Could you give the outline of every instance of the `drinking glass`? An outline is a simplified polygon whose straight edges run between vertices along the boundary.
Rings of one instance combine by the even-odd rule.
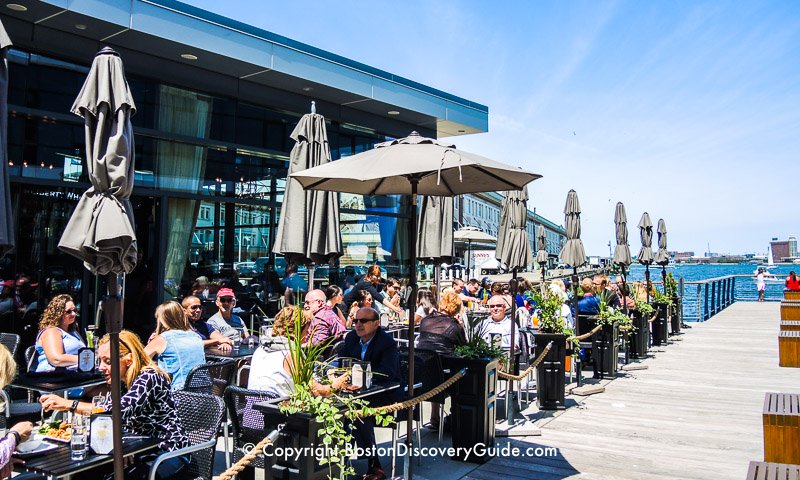
[[[257,346],[258,338],[254,335],[249,335],[247,338],[247,345],[250,350],[252,350]]]
[[[241,332],[237,330],[236,330],[234,335],[233,336],[232,341],[233,339],[233,349],[234,351],[238,351],[241,345],[242,338],[241,336]]]
[[[92,413],[101,413],[105,412],[105,408],[101,405],[104,405],[106,397],[103,395],[97,395],[92,398]]]
[[[259,330],[259,340],[262,347],[266,344],[268,337],[270,333],[271,327],[267,325],[262,325]]]
[[[88,423],[89,417],[74,413],[72,421],[70,444],[70,456],[71,460],[76,461],[85,460],[87,449]]]

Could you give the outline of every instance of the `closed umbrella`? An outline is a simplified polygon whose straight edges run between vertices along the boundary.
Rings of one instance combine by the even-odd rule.
[[[130,201],[134,178],[134,150],[133,131],[130,119],[136,109],[124,72],[122,61],[115,51],[106,46],[96,55],[86,80],[72,108],[72,112],[84,118],[85,126],[87,165],[92,186],[83,194],[67,225],[59,243],[60,249],[84,261],[85,267],[97,275],[108,275],[109,296],[104,303],[112,359],[119,359],[119,333],[122,327],[122,277],[134,268],[137,260],[136,239]],[[122,478],[122,453],[119,361],[113,361],[111,365],[111,381],[115,478]]]
[[[484,232],[478,228],[473,226],[467,226],[459,229],[453,234],[455,241],[463,242],[467,242],[467,263],[466,268],[467,272],[470,272],[471,264],[471,245],[473,241],[483,243],[496,243],[497,238]]]
[[[623,202],[618,202],[616,206],[614,219],[616,234],[616,245],[613,259],[613,263],[622,267],[624,276],[624,269],[632,263],[632,259],[628,242],[627,218],[625,208]]]
[[[367,195],[386,195],[393,194],[410,195],[413,219],[417,217],[417,195],[449,196],[486,191],[515,190],[542,176],[457,149],[454,145],[440,140],[422,137],[414,131],[408,137],[377,144],[375,148],[334,162],[291,175],[308,190],[321,190],[345,192]],[[413,221],[409,224],[411,298],[416,299],[417,222]],[[414,374],[414,343],[409,342],[408,395],[413,396]],[[406,442],[409,446],[413,436],[412,423],[408,422]],[[408,473],[406,478],[411,478],[411,462],[407,460],[404,465]],[[409,338],[414,338],[414,322],[409,322]],[[414,413],[409,409],[409,419]]]
[[[497,260],[506,265],[507,268],[512,270],[511,294],[513,299],[518,295],[516,278],[518,270],[526,268],[532,263],[532,256],[527,228],[527,204],[528,196],[527,187],[523,187],[523,190],[507,191],[502,205],[500,224],[498,228],[497,251]],[[508,387],[506,391],[507,420],[510,425],[514,420],[513,382],[508,382]],[[513,307],[512,308],[510,359],[515,359],[516,330],[516,313]]]
[[[644,212],[641,218],[638,226],[640,231],[640,237],[642,246],[637,259],[639,263],[646,266],[645,277],[646,283],[645,288],[647,292],[647,300],[649,303],[650,277],[649,266],[653,263],[654,258],[651,246],[652,240],[652,230],[653,226],[648,213]]]
[[[314,264],[328,263],[342,254],[338,195],[334,192],[318,192],[306,191],[298,181],[290,176],[294,173],[329,163],[331,159],[324,117],[313,112],[314,106],[311,113],[303,115],[290,136],[296,142],[290,154],[290,164],[280,219],[277,230],[273,251],[284,255],[288,262],[298,264],[309,265],[309,288],[313,288]]]
[[[548,260],[548,254],[546,249],[547,245],[546,231],[543,225],[539,225],[537,232],[537,242],[539,247],[536,256],[536,261],[539,265],[542,271],[541,284],[543,289],[545,284],[545,277]]]
[[[573,189],[568,192],[564,210],[565,218],[565,228],[567,236],[567,240],[563,246],[559,254],[560,261],[573,267],[572,283],[573,289],[573,308],[577,320],[578,308],[578,283],[577,268],[584,265],[586,261],[585,251],[580,236],[581,231],[580,224],[580,215],[581,211],[579,201],[577,194]],[[576,362],[576,369],[578,385],[582,385],[581,366],[579,359]],[[579,322],[576,321],[576,334],[581,334],[577,329]]]
[[[657,228],[658,238],[658,249],[655,261],[656,264],[662,266],[662,285],[666,294],[666,271],[665,267],[669,264],[669,255],[667,251],[667,228],[663,219],[659,219]]]
[[[453,239],[454,235],[452,226],[454,205],[453,197],[423,196],[419,219],[417,247],[417,256],[421,259],[431,259],[434,266],[434,278],[437,285],[439,281],[441,265],[444,262],[451,263],[453,255]],[[436,297],[438,302],[440,289],[436,288]],[[416,298],[410,300],[416,303]]]
[[[7,122],[8,114],[7,109],[8,75],[7,51],[12,45],[3,25],[0,20],[0,217],[0,258],[14,248],[14,235],[9,183],[7,141]]]

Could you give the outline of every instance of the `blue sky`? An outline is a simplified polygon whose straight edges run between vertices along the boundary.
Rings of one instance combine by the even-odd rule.
[[[704,252],[708,242],[715,253],[765,252],[769,239],[800,233],[800,2],[794,0],[757,2],[624,1],[404,1],[295,1],[196,0],[189,3],[489,106],[489,133],[454,138],[457,147],[541,173],[545,177],[530,184],[530,208],[561,224],[567,190],[576,189],[582,205],[582,237],[589,255],[608,255],[608,242],[614,239],[613,211],[617,200],[626,203],[632,247],[638,252],[638,232],[634,229],[643,211],[648,211],[654,223],[663,217],[669,230],[669,249]]]

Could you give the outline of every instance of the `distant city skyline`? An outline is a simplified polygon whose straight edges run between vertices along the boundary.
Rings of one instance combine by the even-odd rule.
[[[643,211],[666,220],[670,250],[704,252],[709,248],[720,253],[766,253],[770,240],[800,233],[800,224],[790,192],[798,192],[797,175],[800,147],[800,1],[744,2],[550,2],[408,1],[399,6],[394,2],[320,1],[271,2],[194,0],[189,3],[489,106],[489,133],[451,138],[460,148],[541,173],[543,178],[530,184],[530,208],[561,225],[567,190],[576,189],[582,205],[582,235],[588,255],[608,255],[608,241],[614,241],[614,208],[617,200],[626,203],[631,250],[638,254],[639,236],[636,226]]]

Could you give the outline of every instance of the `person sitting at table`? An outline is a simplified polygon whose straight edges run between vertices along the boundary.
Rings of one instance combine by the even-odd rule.
[[[345,312],[346,306],[343,302],[344,295],[342,289],[337,285],[329,285],[324,292],[327,300],[326,304],[334,311],[342,324],[346,328],[350,328],[352,323],[348,321],[347,315]]]
[[[16,449],[17,445],[27,440],[31,435],[33,427],[32,423],[28,421],[23,421],[16,424],[10,428],[5,436],[0,439],[0,478],[10,478],[13,466],[18,460],[12,459],[12,455]],[[10,352],[5,346],[0,344],[0,388],[4,388],[13,381],[17,373],[17,366]],[[27,480],[38,479],[44,479],[44,476],[31,474],[25,474],[14,477],[16,479],[23,479]]]
[[[491,296],[491,289],[493,282],[489,277],[483,277],[480,284],[480,288],[477,295],[481,304],[486,304]]]
[[[500,347],[505,350],[510,349],[511,343],[511,325],[512,319],[511,314],[506,312],[510,307],[510,302],[506,296],[501,294],[490,298],[487,304],[490,313],[489,317],[483,320],[479,328],[481,335],[491,346],[494,335],[501,335]],[[520,346],[520,335],[518,327],[515,331],[516,346]]]
[[[414,319],[416,324],[420,324],[421,320],[436,312],[436,308],[434,305],[435,299],[433,293],[427,289],[418,289],[417,306]]]
[[[311,322],[310,329],[304,336],[304,342],[309,342],[316,345],[337,339],[345,334],[345,328],[338,316],[327,303],[326,295],[322,290],[316,289],[310,291],[306,296],[304,303],[304,310],[310,313],[313,317]]]
[[[385,292],[384,296],[388,299],[391,304],[395,306],[400,307],[401,297],[399,293],[401,285],[399,281],[395,278],[390,278],[386,279],[385,288]],[[379,311],[384,311],[385,309],[381,308],[379,304],[377,305],[373,305],[373,309],[377,306]]]
[[[785,289],[791,291],[800,291],[800,282],[797,277],[794,271],[790,271],[788,276],[785,282]]]
[[[381,327],[379,314],[374,308],[362,307],[356,313],[354,322],[355,328],[345,336],[343,349],[340,354],[340,358],[353,358],[366,362],[370,362],[374,384],[383,384],[403,381],[400,372],[400,361],[398,349],[394,338]],[[357,424],[352,434],[358,446],[366,450],[374,448],[376,444],[374,431],[375,423],[374,417],[365,417]],[[366,480],[382,480],[387,478],[376,454],[368,458],[368,471],[364,478]],[[400,389],[395,389],[389,394],[373,397],[370,402],[371,406],[375,406],[400,400]]]
[[[215,302],[219,311],[208,319],[207,323],[221,334],[227,337],[232,341],[237,335],[245,338],[249,336],[243,320],[237,315],[232,312],[236,304],[236,298],[233,290],[229,288],[222,288],[217,292],[217,296]]]
[[[351,306],[355,301],[359,291],[364,290],[368,291],[372,297],[373,301],[385,306],[399,315],[402,314],[402,310],[399,306],[394,304],[375,288],[375,284],[379,283],[380,279],[380,268],[376,265],[372,265],[368,270],[364,277],[357,282],[350,292],[345,295],[344,300],[345,305]]]
[[[138,336],[131,331],[122,330],[119,335],[119,359],[111,359],[109,335],[102,337],[98,343],[97,355],[99,360],[99,369],[104,374],[107,384],[111,382],[111,361],[119,362],[123,391],[121,399],[121,412],[123,427],[135,435],[155,437],[161,440],[157,452],[142,459],[146,464],[160,454],[189,446],[189,439],[180,420],[173,396],[168,375],[155,364],[147,354]],[[93,414],[93,403],[69,400],[57,395],[44,395],[39,399],[44,410],[68,411],[85,415]],[[188,454],[164,461],[157,470],[157,478],[165,480],[179,477],[191,460]],[[112,409],[110,395],[99,405],[108,412]]]
[[[87,346],[78,333],[77,316],[77,309],[71,295],[62,294],[56,296],[50,301],[41,317],[39,324],[39,332],[36,338],[35,345],[37,360],[36,372],[52,372],[57,367],[77,368],[78,359],[77,354],[79,349]]]
[[[145,352],[152,358],[157,360],[158,366],[168,374],[172,380],[171,385],[173,390],[183,389],[188,374],[196,366],[206,363],[203,341],[199,335],[191,329],[182,308],[177,302],[169,301],[157,306],[155,314],[157,325],[156,329],[145,348]]]
[[[355,300],[350,307],[348,315],[348,323],[352,325],[352,323],[358,310],[364,307],[374,308],[374,300],[371,294],[366,290],[359,290],[355,296]]]
[[[433,309],[430,314],[422,318],[419,328],[419,336],[415,343],[416,348],[435,351],[440,354],[449,354],[454,352],[455,348],[467,343],[466,334],[464,328],[458,319],[463,306],[460,296],[451,290],[447,290],[442,296],[437,310]],[[440,404],[432,402],[432,408],[429,427],[438,431],[440,420]]]
[[[599,302],[595,296],[595,287],[592,279],[588,278],[584,278],[581,282],[581,288],[583,292],[583,297],[578,300],[578,314],[583,315],[595,315],[599,313],[599,309],[600,307]]]
[[[204,347],[215,347],[222,351],[226,352],[231,350],[231,339],[223,335],[205,321],[201,320],[203,308],[200,299],[195,296],[191,295],[184,298],[181,303],[186,318],[192,330],[199,335],[203,342]]]

